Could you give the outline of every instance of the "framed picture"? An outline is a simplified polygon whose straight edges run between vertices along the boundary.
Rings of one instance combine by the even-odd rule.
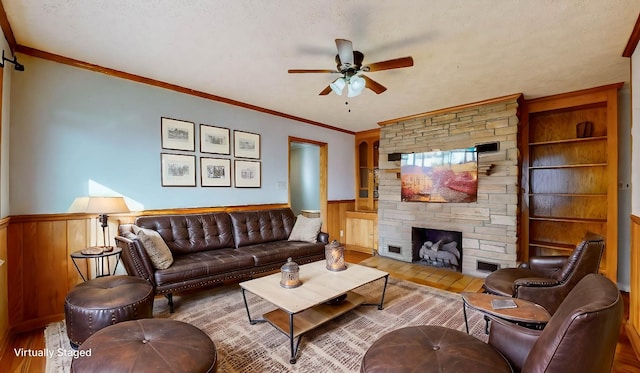
[[[257,161],[251,161],[235,160],[235,188],[261,188],[261,162]]]
[[[226,159],[201,157],[200,160],[201,187],[231,187],[231,159]]]
[[[190,122],[167,118],[161,117],[161,125],[162,147],[163,149],[195,151],[194,123]]]
[[[223,154],[230,155],[230,129],[218,127],[202,124],[200,124],[200,152],[205,153]]]
[[[240,158],[260,159],[260,135],[252,133],[234,130],[234,156]]]
[[[196,178],[195,155],[185,155],[161,153],[161,170],[162,186],[196,186]]]

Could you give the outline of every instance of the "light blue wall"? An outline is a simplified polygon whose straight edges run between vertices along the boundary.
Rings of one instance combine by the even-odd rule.
[[[303,210],[320,210],[320,189],[319,187],[320,169],[319,165],[320,161],[320,146],[306,144],[302,146],[292,146],[291,153],[291,163],[290,168],[291,178],[290,182],[291,206],[294,212],[298,214]]]
[[[14,74],[11,89],[10,176],[10,215],[65,212],[75,197],[100,193],[126,196],[133,210],[190,207],[223,206],[270,203],[287,203],[288,136],[294,136],[328,143],[329,155],[328,200],[354,199],[353,165],[344,159],[354,159],[352,135],[147,85],[20,54],[20,61],[26,67],[24,72]],[[172,151],[161,150],[160,120],[162,116],[195,122],[197,127],[201,123],[261,134],[262,188],[256,189],[185,187],[161,187],[160,153]],[[199,156],[199,138],[196,130],[196,152],[175,152]]]

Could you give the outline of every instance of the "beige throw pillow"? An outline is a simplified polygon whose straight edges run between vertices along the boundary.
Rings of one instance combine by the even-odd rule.
[[[134,232],[138,237],[142,243],[155,269],[167,269],[173,262],[173,257],[170,250],[158,232],[150,229],[146,229],[135,226],[133,228]]]
[[[317,243],[317,237],[319,233],[321,228],[322,222],[321,218],[308,218],[302,215],[298,215],[295,223],[291,233],[288,239],[290,241],[303,241],[313,243]]]

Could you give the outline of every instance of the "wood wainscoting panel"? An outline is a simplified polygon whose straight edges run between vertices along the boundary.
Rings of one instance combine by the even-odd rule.
[[[344,244],[346,239],[346,212],[354,209],[355,205],[355,200],[346,200],[344,201],[332,201],[328,202],[327,232],[329,235],[329,241],[336,240]],[[342,231],[342,237],[340,234]]]
[[[631,234],[630,281],[629,304],[629,319],[626,324],[626,331],[636,356],[640,359],[640,272],[640,217],[633,215],[631,217]]]
[[[64,318],[64,302],[67,292],[82,281],[70,257],[71,253],[102,242],[102,233],[94,215],[86,214],[44,214],[36,215],[13,216],[8,218],[2,229],[6,230],[5,240],[0,230],[0,244],[6,242],[6,260],[2,257],[3,252],[0,246],[0,258],[7,262],[0,267],[0,277],[6,271],[7,281],[0,284],[0,338],[3,332],[2,307],[4,301],[8,310],[6,318],[10,334],[37,329]],[[113,246],[113,237],[117,234],[118,224],[131,223],[140,215],[191,214],[225,211],[248,211],[290,207],[285,204],[267,204],[263,205],[226,206],[220,207],[173,209],[146,211],[110,215],[109,224],[110,235],[109,240]],[[354,208],[354,200],[328,202],[327,225],[330,238],[342,241],[339,236],[341,229],[346,235],[345,212]],[[80,260],[77,265],[85,277],[93,275],[90,261]],[[6,301],[2,297],[2,284],[6,284]],[[115,263],[111,263],[113,269]]]
[[[4,218],[0,225],[0,358],[2,355],[8,340],[10,327],[9,319],[8,286],[8,275],[7,236],[7,226],[8,220]]]

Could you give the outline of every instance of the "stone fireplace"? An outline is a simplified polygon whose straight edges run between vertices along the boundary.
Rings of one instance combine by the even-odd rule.
[[[381,127],[379,154],[378,251],[380,255],[409,262],[415,261],[416,256],[413,238],[415,228],[461,232],[461,242],[459,246],[461,255],[461,273],[482,277],[488,274],[487,268],[514,267],[517,262],[519,194],[519,165],[518,142],[519,108],[522,95],[518,94],[380,123]],[[478,153],[478,184],[477,201],[470,203],[449,203],[405,202],[401,201],[400,161],[387,159],[389,154],[400,153],[412,153],[465,148],[488,143],[497,143],[499,149]]]

